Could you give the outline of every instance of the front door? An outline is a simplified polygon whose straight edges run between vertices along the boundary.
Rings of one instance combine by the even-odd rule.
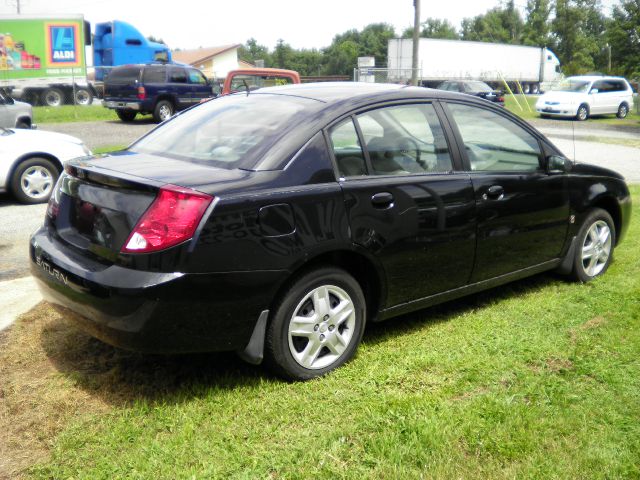
[[[473,264],[475,241],[475,206],[473,188],[468,174],[453,172],[452,157],[434,106],[427,103],[388,106],[367,111],[346,119],[330,129],[329,133],[344,195],[353,243],[377,258],[385,271],[388,295],[386,306],[391,307],[465,285],[469,278]]]
[[[559,258],[566,239],[569,221],[569,203],[566,174],[549,174],[542,168],[543,160],[540,144],[535,135],[523,126],[506,116],[489,109],[450,102],[445,104],[460,142],[464,147],[466,169],[470,175],[474,190],[478,217],[476,258],[471,282],[477,282],[541,264]]]

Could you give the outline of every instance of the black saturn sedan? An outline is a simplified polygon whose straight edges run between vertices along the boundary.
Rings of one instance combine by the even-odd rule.
[[[627,229],[631,208],[629,191],[621,175],[606,169],[571,162],[538,131],[503,109],[469,95],[395,85],[336,83],[284,86],[220,97],[179,114],[120,152],[77,159],[66,166],[50,199],[44,225],[30,239],[31,268],[46,299],[85,331],[111,345],[144,352],[169,353],[236,350],[247,361],[266,364],[284,378],[305,380],[327,373],[353,358],[367,323],[379,321],[548,270],[556,270],[584,282],[604,273]]]

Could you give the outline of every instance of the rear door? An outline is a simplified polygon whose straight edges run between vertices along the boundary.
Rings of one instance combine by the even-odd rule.
[[[471,177],[477,208],[477,239],[476,258],[471,283],[477,282],[548,262],[559,258],[566,239],[569,222],[569,201],[566,174],[550,173],[545,172],[541,145],[534,133],[500,112],[475,105],[449,102],[444,105],[459,143],[464,146],[463,155],[464,167]]]
[[[387,308],[465,285],[469,278],[473,264],[475,241],[475,205],[472,185],[468,174],[454,172],[455,155],[451,152],[434,103],[413,103],[383,106],[344,119],[329,129],[328,134],[344,195],[353,243],[376,257],[384,269],[387,282]]]

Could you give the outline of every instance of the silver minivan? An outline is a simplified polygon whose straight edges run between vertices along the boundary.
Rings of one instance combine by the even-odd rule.
[[[622,77],[598,76],[575,76],[566,78],[556,87],[551,91],[541,95],[536,104],[536,110],[543,117],[574,117],[578,120],[583,121],[593,115],[616,114],[618,118],[625,118],[628,114],[633,105],[633,91],[627,80]]]

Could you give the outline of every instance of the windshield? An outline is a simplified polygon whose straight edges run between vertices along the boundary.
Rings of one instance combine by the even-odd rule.
[[[293,80],[290,78],[277,75],[242,74],[239,74],[234,76],[231,82],[230,88],[232,92],[239,91],[253,90],[273,86],[278,86],[292,84]]]
[[[490,86],[483,82],[477,81],[472,81],[464,83],[465,91],[470,92],[491,92],[492,90]]]
[[[235,168],[253,168],[262,157],[284,134],[291,126],[299,124],[305,117],[304,112],[308,107],[318,105],[316,100],[281,95],[255,94],[248,95],[242,93],[220,97],[206,102],[163,124],[131,146],[130,151],[210,164],[213,166],[230,169]]]
[[[561,82],[558,86],[553,89],[554,91],[583,93],[588,91],[589,86],[591,82],[583,80],[578,80],[569,78]]]

